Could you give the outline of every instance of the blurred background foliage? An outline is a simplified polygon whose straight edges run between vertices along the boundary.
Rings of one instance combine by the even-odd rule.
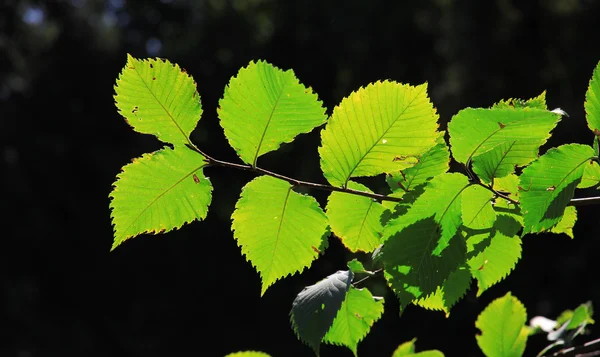
[[[570,115],[561,122],[548,146],[570,142],[591,143],[592,136],[585,124],[583,102],[591,72],[600,59],[600,2],[590,0],[486,1],[446,0],[413,1],[153,0],[73,0],[23,1],[5,0],[0,4],[0,161],[2,177],[2,322],[7,332],[0,347],[1,356],[220,356],[242,349],[262,350],[274,356],[312,356],[309,348],[297,340],[288,322],[293,297],[304,287],[342,268],[352,257],[333,236],[326,254],[304,273],[279,281],[260,299],[259,276],[241,254],[230,232],[230,216],[241,188],[253,175],[221,168],[207,169],[216,190],[207,220],[165,235],[137,237],[109,253],[112,240],[108,195],[118,170],[133,158],[162,147],[154,137],[134,133],[114,109],[113,86],[129,52],[136,57],[164,57],[183,66],[197,82],[205,112],[192,138],[207,154],[233,162],[237,159],[218,126],[216,108],[228,79],[251,60],[263,59],[283,69],[293,69],[298,77],[317,92],[329,111],[352,91],[371,82],[386,79],[413,84],[428,82],[430,96],[438,111],[442,128],[460,108],[488,106],[503,98],[530,98],[547,89],[548,106],[563,108]],[[475,340],[475,316],[492,300],[510,290],[527,306],[529,315],[552,317],[589,299],[599,305],[597,207],[580,207],[574,242],[564,235],[538,235],[525,238],[523,257],[512,276],[476,299],[474,289],[446,316],[412,306],[399,318],[397,302],[380,280],[367,283],[374,293],[386,297],[386,313],[358,348],[360,356],[389,356],[398,344],[418,336],[418,348],[443,350],[448,356],[480,356]],[[323,182],[318,161],[319,134],[318,129],[260,160],[263,167],[304,180]],[[322,356],[351,356],[349,349],[323,345]],[[532,338],[526,352],[533,356],[547,343],[542,336]],[[322,192],[311,192],[323,204],[328,196]],[[594,191],[580,191],[579,196],[594,195]]]

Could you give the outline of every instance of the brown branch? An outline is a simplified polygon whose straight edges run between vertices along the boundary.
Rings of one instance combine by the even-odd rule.
[[[580,346],[565,348],[558,351],[545,357],[587,357],[600,356],[600,338],[595,340],[588,342]]]

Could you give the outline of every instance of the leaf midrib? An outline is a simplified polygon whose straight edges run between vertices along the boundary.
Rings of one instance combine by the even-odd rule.
[[[261,147],[272,119],[275,111],[283,93],[287,83],[284,82],[274,103],[270,113],[266,124],[258,144],[253,160],[252,159],[253,166],[256,166]]]
[[[292,191],[291,185],[287,190],[286,196],[283,203],[283,207],[281,213],[281,219],[280,219],[276,234],[275,243],[273,249],[273,253],[270,258],[270,261],[268,265],[268,269],[265,270],[265,278],[270,277],[271,269],[272,271],[273,264],[277,249],[280,238],[281,230],[283,225],[284,217],[288,203],[289,196]]]

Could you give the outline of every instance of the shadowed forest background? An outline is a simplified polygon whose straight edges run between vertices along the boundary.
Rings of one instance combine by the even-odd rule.
[[[108,195],[119,169],[133,158],[162,147],[156,138],[134,132],[117,112],[113,98],[115,81],[126,61],[126,55],[167,58],[185,68],[196,80],[204,112],[191,140],[214,158],[239,162],[219,127],[216,108],[230,77],[252,60],[263,59],[283,69],[292,69],[303,84],[313,88],[330,113],[343,97],[373,81],[388,79],[415,85],[428,81],[429,94],[440,116],[441,128],[463,107],[487,107],[501,99],[535,97],[546,89],[549,108],[560,107],[568,113],[545,148],[571,142],[590,144],[593,136],[586,127],[583,104],[589,79],[600,58],[600,2],[588,0],[490,1],[441,0],[423,1],[293,1],[255,0],[155,1],[129,0],[3,1],[0,10],[0,154],[2,185],[2,244],[0,250],[3,332],[0,356],[36,357],[41,356],[221,356],[240,350],[261,350],[275,357],[313,356],[312,351],[295,337],[288,319],[293,299],[303,288],[343,268],[353,256],[332,236],[326,254],[302,273],[281,280],[260,297],[260,277],[238,248],[230,230],[230,217],[242,186],[254,176],[250,173],[215,167],[205,170],[215,188],[207,219],[167,234],[132,238],[110,253],[112,238]],[[510,291],[526,305],[529,319],[537,314],[552,318],[589,300],[600,307],[598,206],[580,206],[574,241],[564,235],[529,235],[523,241],[523,257],[510,277],[476,299],[474,286],[448,316],[412,306],[399,318],[397,300],[378,278],[367,284],[375,295],[385,296],[385,313],[358,348],[359,356],[390,356],[399,343],[417,337],[417,349],[439,349],[448,356],[482,356],[475,342],[475,318],[490,301]],[[324,183],[318,162],[319,128],[260,160],[263,167],[298,179]],[[534,357],[547,343],[542,335],[530,338],[525,355]],[[352,356],[346,348],[322,345],[321,356]],[[579,338],[580,343],[600,336],[600,326],[591,326],[592,335]],[[323,205],[328,197],[325,192],[311,192]],[[595,195],[593,191],[578,191],[577,197]]]

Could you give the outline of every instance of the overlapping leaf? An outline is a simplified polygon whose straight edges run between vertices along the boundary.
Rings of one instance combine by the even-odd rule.
[[[268,176],[262,176],[254,179],[243,188],[240,198],[236,204],[236,209],[232,215],[234,236],[247,258],[261,275],[262,283],[261,295],[265,293],[266,289],[276,281],[281,278],[301,271],[308,266],[318,257],[318,253],[324,243],[328,225],[327,218],[315,199],[311,196],[303,195],[293,191],[291,185],[284,181]]]
[[[415,164],[418,156],[423,154],[434,145],[439,134],[437,121],[438,116],[426,93],[427,85],[412,86],[388,81],[371,84],[354,92],[340,103],[334,110],[325,129],[321,133],[322,145],[319,149],[322,170],[329,183],[335,186],[344,186],[351,177],[369,176],[400,171]]]
[[[460,268],[451,273],[447,280],[440,286],[436,290],[434,293],[424,298],[417,300],[416,304],[427,309],[443,311],[449,317],[450,310],[466,293],[470,287],[472,278],[469,270],[467,269]]]
[[[392,191],[397,191],[399,190],[408,191],[434,177],[448,171],[450,155],[449,150],[444,140],[444,136],[440,135],[435,146],[434,146],[421,156],[415,165],[404,170],[390,173],[386,178],[388,184]]]
[[[550,136],[551,131],[560,119],[560,115],[546,110],[526,107],[524,108],[492,108],[488,109],[480,108],[469,108],[462,110],[454,116],[448,126],[453,157],[460,163],[467,164],[472,160],[474,171],[480,174],[488,182],[494,177],[502,177],[513,172],[515,166],[525,166],[538,157],[539,147],[545,143]]]
[[[413,340],[403,343],[397,347],[392,356],[393,357],[444,357],[443,353],[437,350],[432,350],[424,351],[416,353],[415,348],[416,337]]]
[[[208,179],[203,176],[202,168],[205,164],[202,156],[184,146],[176,149],[164,148],[153,153],[146,154],[123,167],[123,171],[118,175],[113,190],[110,195],[112,199],[110,204],[115,236],[112,250],[128,238],[144,233],[168,232],[194,220],[206,217],[211,198],[212,185]]]
[[[343,243],[350,251],[354,252],[358,251],[371,252],[380,244],[380,239],[383,229],[380,219],[385,209],[381,204],[370,198],[341,192],[332,192],[329,197],[326,210],[332,232],[341,239]],[[366,192],[371,192],[367,187],[361,184],[350,181],[348,184],[348,188]]]
[[[508,293],[503,297],[499,298],[490,303],[478,317],[475,325],[482,333],[476,336],[477,342],[486,357],[521,357],[524,351],[528,335],[528,330],[525,325],[527,318],[526,310],[522,303],[515,297]]]
[[[332,326],[342,305],[345,300],[353,278],[353,273],[348,270],[346,271],[338,271],[317,283],[303,289],[297,296],[294,301],[290,315],[292,326],[297,336],[311,347],[318,356],[321,342]]]
[[[550,232],[558,234],[563,233],[570,237],[572,239],[574,239],[574,235],[573,230],[575,224],[577,220],[577,209],[573,206],[567,206],[561,219],[555,226],[550,229]]]
[[[600,64],[599,62],[594,71],[591,80],[590,80],[588,89],[586,93],[586,97],[584,105],[586,113],[586,117],[589,128],[598,136],[600,135]]]
[[[359,289],[350,287],[345,299],[335,318],[331,327],[323,339],[325,343],[347,346],[357,357],[357,348],[358,344],[368,333],[374,323],[382,316],[384,309],[384,300],[381,298],[374,298],[367,288]]]
[[[166,60],[155,59],[139,60],[127,55],[127,62],[118,79],[115,88],[116,93],[115,97],[116,105],[120,113],[135,130],[141,133],[152,134],[162,141],[176,145],[189,144],[189,136],[195,127],[202,113],[202,109],[194,80],[176,64],[172,64]]]
[[[289,143],[299,134],[309,132],[326,121],[325,110],[315,94],[308,88],[299,83],[292,70],[283,71],[264,61],[252,62],[246,67],[241,69],[236,77],[232,78],[225,90],[224,96],[219,103],[218,113],[221,125],[230,144],[245,163],[255,165],[258,157],[266,153],[276,150],[283,143]]]
[[[548,229],[555,225],[562,217],[565,207],[573,196],[575,187],[580,183],[585,167],[594,155],[593,149],[589,146],[578,144],[567,144],[549,150],[542,156],[525,169],[520,177],[520,186],[521,208],[524,218],[524,230],[523,234],[531,232],[540,232]]]
[[[600,184],[600,165],[595,161],[591,161],[585,166],[582,178],[580,182],[577,186],[577,188],[588,188],[596,186]]]

